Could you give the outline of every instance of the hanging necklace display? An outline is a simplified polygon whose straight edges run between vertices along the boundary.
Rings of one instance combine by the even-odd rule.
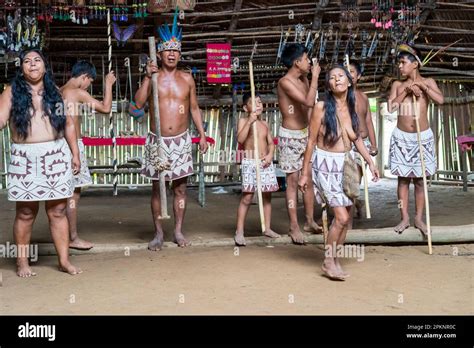
[[[359,25],[359,8],[357,4],[358,0],[341,0],[340,9],[340,30],[346,28],[350,31],[355,27],[357,28]]]
[[[302,43],[304,35],[305,29],[305,27],[301,24],[297,24],[295,27],[295,43]]]
[[[372,9],[371,13],[372,15],[371,22],[377,29],[382,28],[380,29],[386,30],[391,28],[393,24],[392,20],[392,16],[395,11],[394,8],[394,0],[374,0],[372,5]]]
[[[340,42],[339,31],[337,31],[336,34],[334,44],[333,57],[332,55],[331,63],[333,64],[337,63],[338,59],[339,50]]]

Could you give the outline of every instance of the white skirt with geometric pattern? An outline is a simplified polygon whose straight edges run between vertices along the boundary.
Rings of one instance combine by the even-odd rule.
[[[72,155],[69,146],[64,138],[47,142],[23,144],[11,143],[11,155],[8,170],[8,200],[13,201],[42,201],[63,199],[71,197],[74,189],[73,176],[71,164]]]

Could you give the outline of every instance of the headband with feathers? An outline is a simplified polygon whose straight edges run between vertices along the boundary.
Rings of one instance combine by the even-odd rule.
[[[178,8],[176,8],[173,21],[173,24],[170,31],[169,25],[165,24],[158,28],[158,32],[160,36],[161,40],[157,48],[159,53],[166,50],[176,50],[181,52],[182,28],[178,28],[177,22],[178,16]]]

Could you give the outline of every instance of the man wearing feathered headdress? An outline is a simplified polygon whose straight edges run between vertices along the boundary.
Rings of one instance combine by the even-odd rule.
[[[413,97],[416,96],[420,128],[420,137],[423,148],[427,176],[435,174],[436,168],[436,158],[433,132],[429,127],[427,111],[430,100],[437,104],[443,104],[444,98],[434,79],[430,78],[423,78],[418,70],[423,66],[419,51],[415,48],[403,43],[398,48],[398,65],[401,75],[406,79],[402,81],[395,81],[392,85],[389,98],[389,112],[398,111],[397,126],[394,130],[391,138],[389,160],[389,164],[392,174],[398,176],[398,198],[402,221],[394,228],[397,233],[401,233],[410,226],[408,211],[408,204],[409,184],[413,178],[415,189],[415,202],[416,210],[414,224],[423,234],[427,235],[427,227],[422,218],[425,200],[423,182],[423,176],[419,144],[418,144]]]
[[[166,181],[172,181],[172,187],[174,194],[173,204],[175,220],[174,241],[181,247],[186,247],[188,243],[183,234],[182,227],[186,205],[186,190],[188,176],[193,175],[193,162],[191,152],[192,141],[189,132],[189,113],[192,118],[200,135],[199,150],[204,154],[207,150],[207,144],[200,111],[197,100],[195,83],[192,75],[177,68],[181,55],[181,49],[182,31],[177,24],[178,11],[176,10],[171,30],[166,24],[157,29],[161,39],[157,47],[157,57],[161,62],[160,70],[150,59],[146,68],[146,75],[135,96],[135,101],[138,108],[142,108],[148,100],[150,107],[150,120],[154,119],[153,109],[152,86],[151,78],[153,74],[158,73],[158,84],[159,108],[161,127],[161,145],[167,161],[170,166],[169,170],[165,170]],[[150,122],[150,132],[147,137],[144,163],[141,174],[153,180],[151,205],[155,229],[155,236],[148,246],[149,250],[160,250],[163,244],[163,229],[159,218],[161,209],[160,204],[159,177],[151,145],[158,143],[154,122]]]

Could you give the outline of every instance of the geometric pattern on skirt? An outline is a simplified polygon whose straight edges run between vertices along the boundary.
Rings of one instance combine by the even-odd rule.
[[[401,177],[413,177],[418,178],[422,177],[422,167],[418,141],[416,132],[412,133],[402,131],[398,128],[395,128],[392,134],[390,142],[389,161],[389,166],[392,174]],[[424,159],[426,171],[426,176],[433,175],[436,171],[436,155],[434,145],[434,136],[431,129],[428,129],[420,133],[421,141],[423,148]]]
[[[170,170],[165,170],[165,180],[170,181],[189,176],[194,174],[193,168],[192,149],[192,139],[187,129],[186,131],[176,136],[162,137],[162,141],[164,156],[164,160],[169,162],[170,166]],[[141,174],[146,177],[153,180],[159,180],[159,176],[160,172],[156,169],[156,164],[153,159],[157,156],[152,155],[157,148],[157,136],[153,133],[149,132],[147,136],[145,147],[145,153],[143,165],[141,170]]]
[[[303,166],[303,160],[308,140],[308,127],[300,130],[292,130],[284,128],[280,126],[278,140],[279,162],[279,166],[282,171],[286,173],[293,173],[301,170]]]
[[[88,164],[87,158],[85,152],[85,147],[82,139],[78,139],[78,144],[81,164],[80,173],[76,175],[74,175],[74,185],[76,188],[81,187],[87,186],[92,184],[92,180],[89,169]]]
[[[351,206],[353,202],[351,200],[343,191],[343,169],[345,153],[327,152],[316,147],[312,167],[312,175],[315,198],[319,204],[326,202],[332,207]]]
[[[64,138],[46,142],[23,144],[11,143],[11,155],[8,170],[8,200],[13,201],[41,201],[54,200],[68,198],[72,196],[74,187],[71,163],[72,157],[70,149]]]
[[[254,159],[243,158],[241,163],[242,181],[242,192],[255,192],[257,188],[256,175],[256,167]],[[276,177],[275,170],[272,162],[268,167],[264,168],[260,163],[260,176],[261,186],[262,192],[273,192],[278,191],[279,187]]]

